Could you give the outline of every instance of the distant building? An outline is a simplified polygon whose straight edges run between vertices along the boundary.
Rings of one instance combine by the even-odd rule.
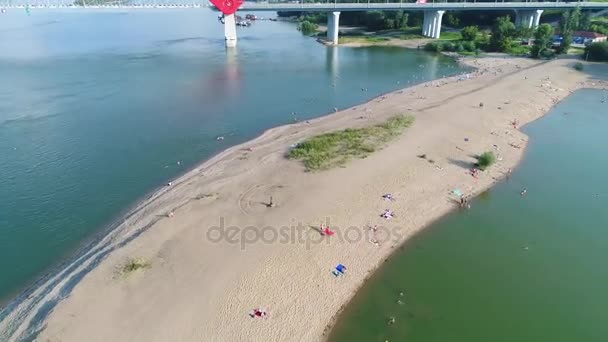
[[[573,43],[576,44],[581,44],[586,45],[591,43],[600,42],[606,41],[608,37],[605,35],[598,33],[594,32],[580,31],[577,31],[573,32]]]

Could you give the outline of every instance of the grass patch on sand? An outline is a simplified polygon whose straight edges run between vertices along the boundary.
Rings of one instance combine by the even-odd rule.
[[[126,275],[134,272],[138,270],[148,268],[152,265],[144,259],[140,258],[130,258],[125,264],[120,267],[119,271],[120,275]]]
[[[346,36],[342,37],[338,37],[338,44],[353,43],[376,43],[389,41],[390,39],[386,37],[370,36]]]
[[[415,119],[411,116],[397,115],[378,125],[360,128],[351,128],[324,134],[313,137],[299,144],[291,150],[286,157],[290,159],[301,160],[308,171],[323,170],[343,165],[352,158],[364,158],[375,151],[381,149],[384,144],[398,136],[408,127],[412,125]]]
[[[493,164],[495,163],[496,159],[496,157],[492,151],[487,151],[477,157],[477,164],[480,170],[485,170]]]

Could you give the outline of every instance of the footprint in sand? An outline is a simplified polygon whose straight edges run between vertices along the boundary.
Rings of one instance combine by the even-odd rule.
[[[286,199],[282,196],[284,186],[282,185],[258,184],[253,186],[239,196],[239,207],[242,212],[247,215],[253,215],[260,214],[273,207],[276,206],[279,199],[283,204]]]

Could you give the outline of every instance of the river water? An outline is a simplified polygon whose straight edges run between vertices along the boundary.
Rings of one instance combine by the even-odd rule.
[[[26,286],[75,252],[86,240],[91,240],[148,193],[221,150],[254,137],[271,127],[317,116],[363,102],[382,93],[413,84],[463,72],[463,68],[449,58],[396,48],[327,48],[297,32],[294,23],[259,21],[251,27],[238,30],[238,49],[225,51],[222,28],[214,12],[206,9],[172,10],[34,10],[28,15],[22,10],[10,10],[0,16],[0,302],[5,304]],[[0,312],[0,321],[9,310]]]
[[[552,110],[550,114],[524,128],[531,140],[524,160],[509,180],[499,184],[474,201],[470,210],[449,215],[413,238],[383,266],[350,303],[332,333],[330,342],[362,341],[455,342],[488,341],[498,342],[579,341],[594,342],[606,341],[608,330],[606,322],[608,271],[603,262],[608,258],[608,155],[604,149],[608,146],[608,92],[599,90],[581,90],[570,96]],[[519,196],[523,188],[527,189],[526,196]]]

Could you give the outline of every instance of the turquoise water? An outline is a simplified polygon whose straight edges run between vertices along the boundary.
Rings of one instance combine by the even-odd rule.
[[[217,22],[217,14],[208,10],[173,10],[101,11],[32,11],[30,16],[16,9],[0,16],[0,189],[0,303],[6,303],[28,284],[92,239],[146,194],[221,150],[254,137],[271,127],[313,117],[362,102],[374,96],[408,85],[465,71],[449,58],[395,48],[350,49],[346,48],[327,48],[299,34],[292,23],[262,21],[238,31],[239,45],[236,50],[225,51],[222,25]],[[0,310],[0,319],[8,312]],[[215,141],[220,134],[225,140]]]
[[[552,109],[551,114],[523,128],[532,137],[524,161],[508,181],[501,183],[474,201],[470,210],[449,215],[408,242],[377,274],[360,292],[349,306],[332,333],[331,342],[351,341],[468,342],[474,341],[537,342],[607,341],[608,329],[606,322],[608,271],[604,264],[608,254],[608,159],[605,149],[608,144],[608,92],[597,90],[580,90]],[[525,186],[528,195],[522,197],[519,193]],[[395,317],[395,324],[387,324],[390,317]]]

